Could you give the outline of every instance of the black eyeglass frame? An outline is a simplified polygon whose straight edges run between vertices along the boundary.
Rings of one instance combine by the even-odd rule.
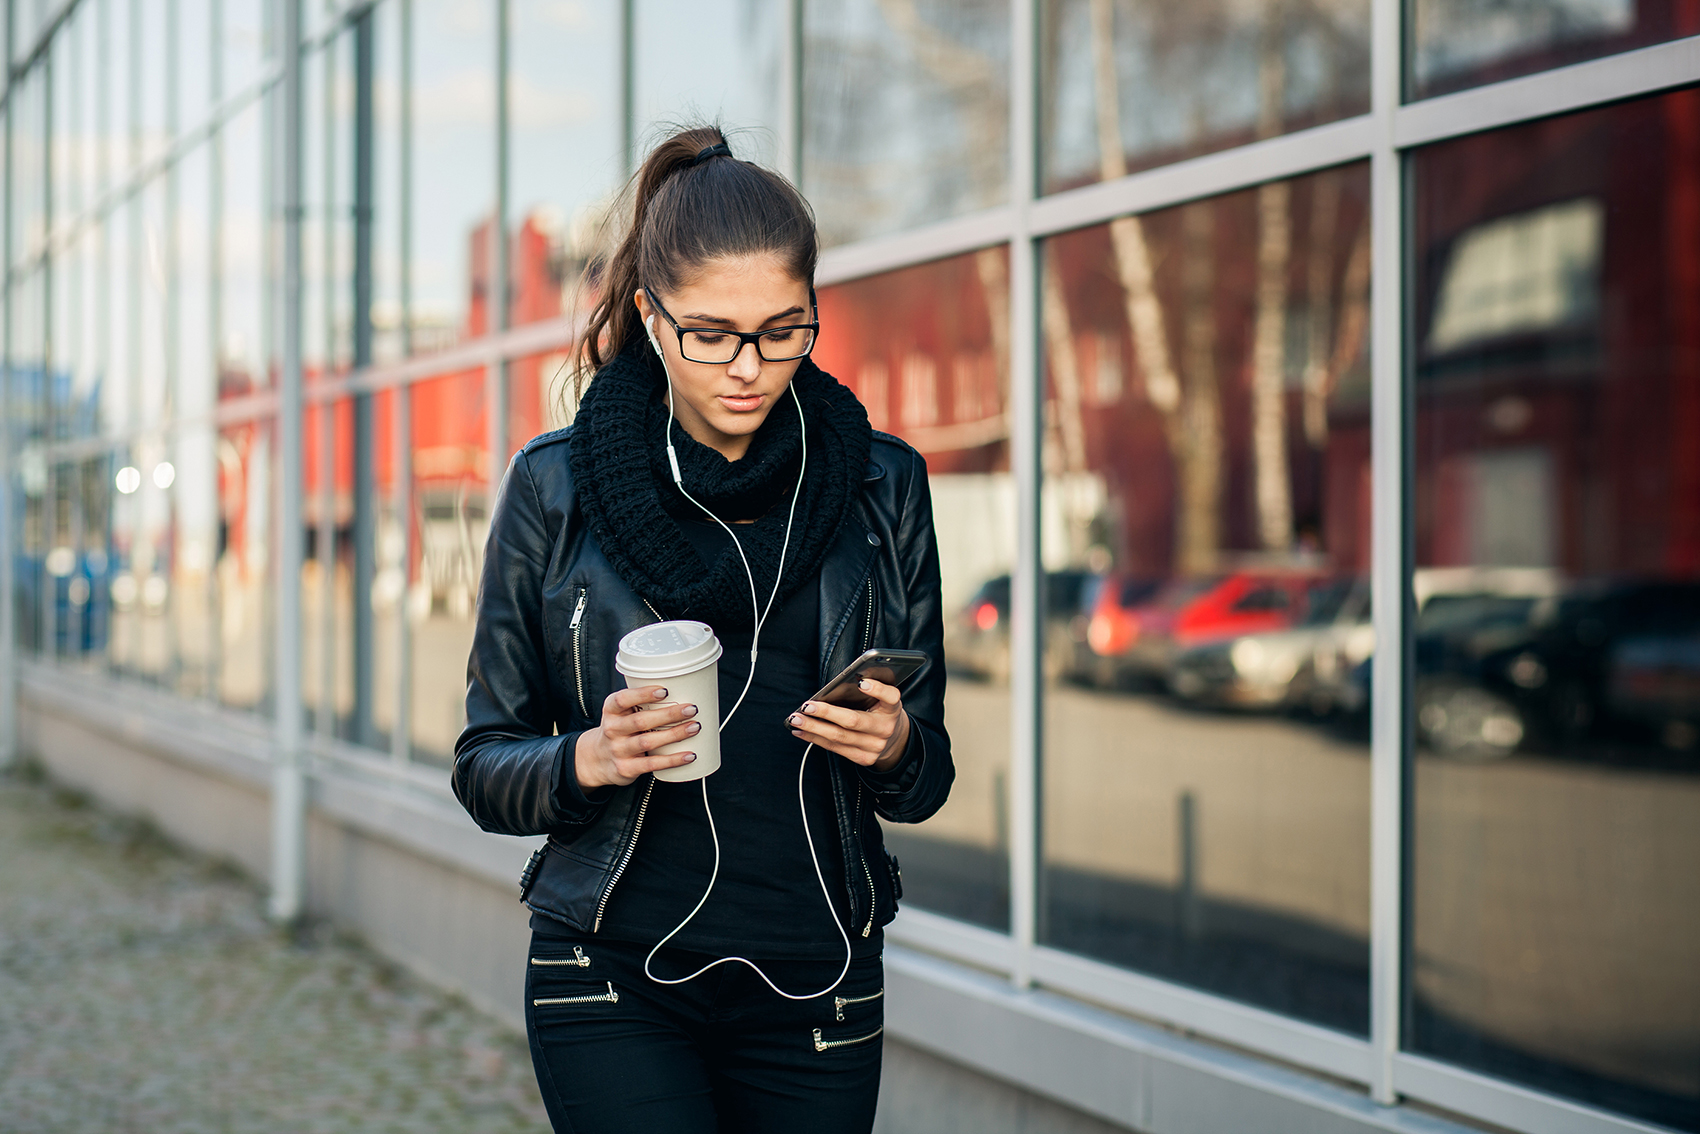
[[[818,302],[813,285],[809,289],[810,304],[816,318],[811,323],[789,324],[749,333],[718,327],[693,327],[688,330],[735,336],[741,341],[730,358],[718,361],[711,361],[694,358],[686,353],[683,343],[684,330],[665,308],[653,290],[645,287],[645,294],[650,302],[674,330],[679,344],[680,355],[687,360],[704,365],[731,365],[741,354],[745,344],[753,344],[760,359],[766,362],[781,362],[798,360],[809,356],[818,340],[819,331]],[[760,340],[764,336],[788,330],[807,330],[811,332],[808,349],[801,353],[780,358],[770,358],[763,352]]]

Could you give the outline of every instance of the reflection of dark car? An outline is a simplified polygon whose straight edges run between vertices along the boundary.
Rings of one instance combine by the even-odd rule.
[[[1675,748],[1689,748],[1700,738],[1700,584],[1637,582],[1581,589],[1563,598],[1527,641],[1502,649],[1483,661],[1482,681],[1514,702],[1539,740],[1561,746],[1590,735],[1656,740]]]
[[[988,579],[956,615],[947,622],[944,649],[951,671],[1007,682],[1011,666],[1009,634],[1011,580],[1008,574]],[[1059,570],[1046,574],[1045,667],[1046,677],[1055,678],[1068,671],[1073,664],[1074,644],[1072,625],[1082,607],[1083,596],[1098,585],[1099,576],[1083,570]]]
[[[1581,587],[1560,598],[1497,596],[1444,596],[1455,600],[1426,607],[1416,626],[1418,733],[1435,749],[1478,758],[1506,755],[1525,742],[1559,749],[1587,739],[1655,740],[1674,748],[1690,748],[1700,739],[1700,585],[1680,583],[1624,583]]]
[[[1304,615],[1293,627],[1220,639],[1179,652],[1173,659],[1168,677],[1169,687],[1179,698],[1201,704],[1247,708],[1305,708],[1320,714],[1339,709],[1350,711],[1358,708],[1347,678],[1351,667],[1369,655],[1374,641],[1369,616],[1369,581],[1345,577],[1321,581],[1310,587],[1303,598]]]

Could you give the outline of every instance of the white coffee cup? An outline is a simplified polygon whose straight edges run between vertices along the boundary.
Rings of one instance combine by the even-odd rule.
[[[677,704],[693,704],[699,709],[694,719],[702,725],[697,735],[653,749],[654,756],[694,751],[696,759],[689,764],[655,771],[655,778],[668,782],[690,782],[710,775],[720,767],[717,662],[723,650],[710,625],[694,621],[671,621],[646,625],[625,635],[620,641],[614,667],[625,676],[628,688],[653,685],[666,686],[667,700],[643,706],[646,710]]]

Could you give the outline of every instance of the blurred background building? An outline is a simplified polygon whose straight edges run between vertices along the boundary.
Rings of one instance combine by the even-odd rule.
[[[2,745],[271,877],[283,903],[340,917],[413,966],[514,1017],[525,921],[509,887],[530,847],[476,833],[447,792],[492,484],[520,444],[572,418],[565,361],[591,297],[577,283],[617,192],[660,121],[705,115],[739,128],[733,148],[796,177],[822,221],[820,363],[929,460],[942,553],[958,787],[935,820],[889,833],[909,892],[890,945],[892,1036],[939,1059],[908,1076],[1040,1095],[1107,1122],[1142,1129],[1442,1129],[1452,1120],[1526,1131],[1700,1130],[1700,12],[1695,0],[925,0],[921,0],[5,0]]]

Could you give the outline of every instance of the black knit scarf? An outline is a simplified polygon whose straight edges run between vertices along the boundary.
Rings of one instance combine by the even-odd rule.
[[[647,344],[639,338],[601,369],[586,389],[572,428],[571,469],[591,532],[615,572],[665,617],[698,619],[724,631],[753,626],[749,581],[736,549],[729,546],[714,563],[704,563],[680,529],[680,520],[708,519],[674,486],[663,442],[668,420],[663,370]],[[772,408],[741,460],[731,461],[691,438],[676,420],[671,434],[687,491],[724,521],[755,520],[735,528],[765,607],[780,558],[801,449],[796,406],[787,394]],[[775,608],[816,576],[862,482],[872,438],[866,412],[853,393],[805,358],[793,380],[807,423],[808,459]]]

